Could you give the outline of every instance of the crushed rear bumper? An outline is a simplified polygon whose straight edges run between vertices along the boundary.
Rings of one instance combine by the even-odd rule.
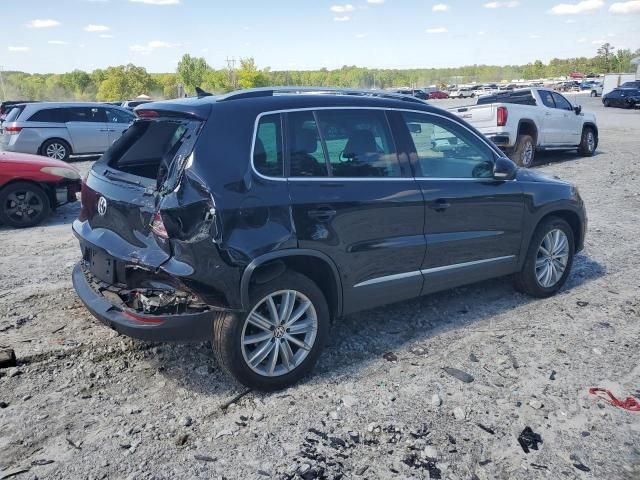
[[[90,283],[82,266],[82,262],[78,262],[74,268],[72,275],[73,285],[79,297],[90,312],[104,324],[122,334],[139,339],[151,341],[166,341],[189,342],[207,341],[211,339],[215,312],[211,311],[165,315],[147,315],[115,304],[94,289]]]

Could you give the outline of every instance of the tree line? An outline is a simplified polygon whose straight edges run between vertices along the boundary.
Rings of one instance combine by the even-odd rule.
[[[375,69],[353,66],[344,66],[339,69],[273,71],[268,68],[261,69],[257,67],[253,58],[241,59],[238,69],[214,69],[204,59],[186,54],[182,57],[174,73],[148,73],[145,68],[131,64],[99,69],[89,72],[78,70],[62,74],[31,74],[15,71],[3,72],[2,94],[5,99],[50,100],[121,101],[145,94],[155,98],[174,98],[183,93],[193,94],[196,86],[215,93],[225,92],[240,88],[250,88],[270,85],[313,86],[361,88],[385,88],[405,86],[420,87],[434,85],[508,81],[515,79],[533,79],[566,76],[575,71],[586,73],[632,72],[637,68],[630,63],[632,58],[640,56],[640,50],[618,49],[607,43],[599,48],[595,56],[563,59],[553,59],[546,64],[539,60],[523,65],[473,65],[451,68]]]

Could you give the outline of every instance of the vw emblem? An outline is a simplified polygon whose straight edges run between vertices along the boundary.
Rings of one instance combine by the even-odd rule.
[[[98,201],[97,208],[98,213],[102,216],[106,215],[107,207],[107,201],[105,197],[101,196]]]

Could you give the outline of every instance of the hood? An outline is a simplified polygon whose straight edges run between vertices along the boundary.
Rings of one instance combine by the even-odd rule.
[[[5,151],[0,151],[0,163],[11,164],[27,164],[36,167],[58,167],[77,170],[75,167],[63,161],[50,158],[43,156]]]
[[[541,173],[536,171],[528,170],[530,169],[519,168],[516,176],[517,180],[526,182],[547,183],[569,186],[572,185],[568,182],[564,181],[557,177],[552,177]]]

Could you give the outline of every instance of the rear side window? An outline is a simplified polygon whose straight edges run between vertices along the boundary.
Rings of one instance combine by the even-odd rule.
[[[67,122],[106,122],[107,120],[105,110],[104,108],[92,107],[70,107],[66,109],[67,111]]]
[[[281,116],[278,114],[264,116],[260,119],[257,130],[253,151],[253,160],[254,166],[258,172],[264,175],[272,177],[281,177],[284,175],[283,166],[282,137]]]
[[[478,105],[496,103],[505,103],[536,106],[536,102],[530,90],[526,90],[524,91],[512,92],[480,97],[477,102]]]
[[[25,107],[24,105],[20,105],[22,106],[8,107],[9,111],[4,121],[8,123],[8,122],[12,122],[16,121],[20,114],[21,114]]]
[[[538,92],[544,105],[549,108],[555,108],[555,102],[554,102],[552,93],[548,91],[544,90],[543,90],[538,91]]]
[[[34,113],[28,120],[29,121],[37,122],[60,123],[65,123],[65,110],[58,108],[54,108],[52,109],[46,109],[40,110]]]
[[[133,122],[135,119],[135,115],[116,109],[110,108],[106,109],[107,115],[107,121],[110,123],[125,123],[125,124]]]

